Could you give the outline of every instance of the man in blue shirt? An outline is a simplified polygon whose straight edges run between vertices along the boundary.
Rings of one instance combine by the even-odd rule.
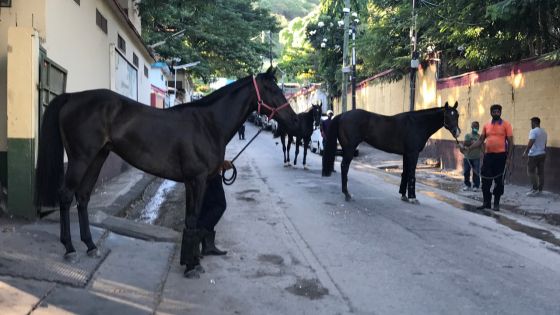
[[[532,188],[526,195],[532,197],[538,195],[542,192],[544,184],[544,166],[546,155],[547,134],[544,129],[540,128],[540,117],[534,117],[530,119],[532,128],[529,133],[529,141],[526,149],[522,157],[528,157],[527,172],[531,180]]]

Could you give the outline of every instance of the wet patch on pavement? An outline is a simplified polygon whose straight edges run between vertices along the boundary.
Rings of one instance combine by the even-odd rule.
[[[236,193],[237,196],[236,199],[241,201],[250,202],[255,202],[257,201],[256,198],[252,197],[251,194],[255,194],[260,193],[260,190],[256,189],[247,189],[249,190],[244,190]]]
[[[554,234],[546,230],[525,225],[517,221],[488,209],[478,210],[476,206],[458,201],[441,195],[434,192],[427,191],[423,192],[430,197],[449,204],[459,209],[460,209],[485,215],[496,219],[496,222],[502,225],[506,226],[515,231],[520,232],[548,243],[560,246],[560,239],[557,239]]]
[[[295,284],[286,288],[285,289],[289,292],[295,295],[301,296],[313,300],[320,299],[324,296],[329,294],[328,289],[324,288],[317,279],[298,279]]]
[[[258,256],[258,260],[262,262],[265,262],[280,266],[280,265],[284,265],[284,260],[281,256],[273,254],[263,254]]]

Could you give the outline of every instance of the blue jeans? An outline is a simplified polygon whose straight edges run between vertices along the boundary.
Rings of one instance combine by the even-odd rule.
[[[467,187],[471,187],[471,183],[470,179],[471,171],[471,169],[473,174],[472,175],[475,189],[480,187],[480,176],[479,178],[480,170],[480,159],[467,159],[465,158],[463,162],[464,174],[464,183]]]

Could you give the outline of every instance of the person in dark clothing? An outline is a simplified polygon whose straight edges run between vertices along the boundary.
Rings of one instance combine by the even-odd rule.
[[[326,143],[328,128],[332,119],[333,115],[333,111],[332,110],[328,110],[327,113],[327,119],[322,121],[320,125],[320,129],[322,138],[323,138],[323,148],[325,147]]]
[[[217,248],[215,244],[215,237],[216,233],[214,228],[221,218],[225,211],[227,206],[221,174],[217,174],[208,180],[201,210],[200,216],[197,222],[198,227],[205,230],[205,235],[201,242],[202,246],[201,251],[202,256],[213,255],[224,255],[228,252]],[[227,170],[232,168],[231,162],[226,160],[223,164],[222,169]]]
[[[239,128],[238,133],[238,135],[240,140],[245,140],[245,126],[244,124]]]
[[[476,149],[484,143],[485,147],[481,173],[482,181],[483,203],[478,209],[490,209],[492,196],[494,195],[493,211],[500,211],[500,198],[503,194],[504,190],[504,182],[505,172],[510,161],[514,147],[512,126],[509,122],[501,118],[502,108],[500,104],[495,104],[490,107],[492,120],[484,125],[480,138],[466,149]],[[490,191],[492,184],[494,180],[494,188],[492,192]]]

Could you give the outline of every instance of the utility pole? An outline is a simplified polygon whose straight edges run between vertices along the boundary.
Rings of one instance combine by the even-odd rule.
[[[356,24],[358,23],[357,14],[356,12],[352,13],[353,17],[352,24],[351,32],[352,30],[352,63],[351,61],[352,67],[352,75],[351,79],[352,89],[352,110],[356,109],[356,52],[355,47],[356,43],[355,43],[357,28]]]
[[[342,79],[342,91],[341,102],[342,112],[347,112],[347,93],[348,81],[347,76],[348,70],[348,48],[349,26],[350,2],[350,0],[345,0],[344,3],[343,14],[344,12],[344,28],[343,51],[343,56]]]
[[[412,0],[412,24],[410,33],[411,41],[411,58],[410,81],[410,103],[409,110],[414,112],[415,106],[415,93],[416,75],[419,64],[419,54],[417,51],[417,45],[416,40],[417,42],[416,20],[415,5],[415,0]]]
[[[269,43],[269,51],[270,67],[274,66],[273,65],[272,60],[272,44],[271,31],[268,31]]]

